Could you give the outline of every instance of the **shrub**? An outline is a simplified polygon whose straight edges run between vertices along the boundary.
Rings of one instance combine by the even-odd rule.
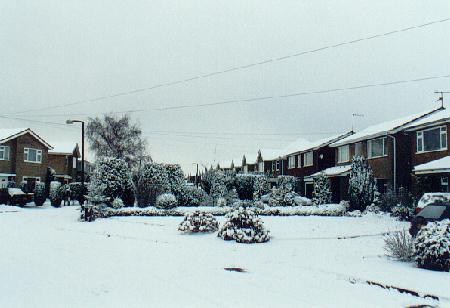
[[[236,176],[235,185],[236,191],[240,200],[253,200],[255,175],[243,174],[242,175],[238,175]]]
[[[136,198],[133,185],[129,187],[126,187],[122,195],[123,205],[126,207],[133,207],[135,202]]]
[[[34,193],[34,202],[36,206],[41,206],[45,203],[46,199],[45,188],[45,184],[43,183],[38,183],[40,182],[36,183]]]
[[[66,205],[66,202],[69,203],[71,199],[72,191],[71,193],[70,185],[68,184],[63,184],[59,189],[59,194],[62,200],[63,202],[64,200],[64,205]]]
[[[268,177],[263,175],[260,175],[255,177],[253,185],[253,200],[260,200],[262,196],[270,192],[270,183]]]
[[[240,207],[233,210],[226,215],[226,221],[219,230],[218,236],[225,240],[234,240],[239,243],[260,243],[270,241],[269,231],[265,229],[263,223],[253,210],[244,207]]]
[[[177,199],[177,200],[181,200],[182,198],[181,194],[183,193],[184,179],[184,174],[179,164],[166,164],[165,166],[168,177],[169,187],[171,193],[174,194]]]
[[[206,200],[207,196],[206,192],[201,188],[196,188],[198,187],[194,186],[183,185],[181,190],[182,192],[179,199],[178,200],[178,204],[182,206],[198,206],[202,205],[205,200]]]
[[[119,198],[115,198],[112,202],[111,204],[113,208],[118,209],[123,207],[124,206],[124,202]]]
[[[375,180],[372,169],[365,158],[361,156],[355,156],[352,161],[352,168],[350,173],[349,184],[349,194],[350,200],[351,210],[357,210],[364,211],[366,207],[374,203],[379,202],[379,194],[377,189]]]
[[[384,248],[388,256],[395,258],[401,261],[407,262],[413,260],[414,254],[414,248],[412,238],[406,230],[402,230],[402,231],[389,234],[384,238],[385,246]]]
[[[175,196],[171,193],[163,193],[157,197],[155,206],[160,209],[171,209],[177,206],[177,201]]]
[[[331,199],[332,195],[329,180],[324,173],[320,173],[315,179],[314,177],[314,184],[313,197],[312,201],[314,205],[328,204],[331,203]]]
[[[181,222],[178,228],[179,231],[188,232],[212,232],[217,231],[219,226],[217,221],[212,214],[199,211],[195,211],[194,213],[187,213],[184,218],[183,222]]]
[[[61,206],[62,198],[60,190],[61,184],[61,183],[56,181],[52,181],[50,184],[50,189],[49,194],[51,205],[54,207],[59,207]]]
[[[227,189],[225,181],[226,179],[224,172],[220,171],[221,170],[216,170],[213,174],[210,185],[211,185],[210,190],[210,195],[215,201],[219,198],[224,198],[227,193]]]
[[[152,162],[148,163],[143,167],[138,176],[136,186],[136,192],[137,202],[139,207],[145,207],[151,205],[155,205],[157,197],[162,194],[170,192],[170,187],[169,178],[165,166],[162,164]]]
[[[84,203],[86,192],[87,194],[87,190],[86,186],[83,187],[82,183],[78,182],[74,182],[69,184],[71,193],[71,197],[70,195],[71,200],[75,200],[79,202],[80,206],[81,205]]]
[[[439,271],[450,271],[450,219],[446,219],[438,222],[430,222],[420,229],[414,241],[415,259],[419,267],[422,268]]]
[[[227,206],[228,203],[227,202],[226,198],[222,197],[220,197],[216,199],[215,204],[215,205],[219,207],[223,207]]]

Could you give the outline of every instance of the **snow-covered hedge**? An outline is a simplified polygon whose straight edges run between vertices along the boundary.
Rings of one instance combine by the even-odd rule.
[[[261,216],[343,216],[346,212],[346,207],[342,204],[332,204],[316,206],[305,206],[283,207],[273,207],[261,209],[257,207],[254,207],[254,212]],[[152,207],[152,208],[145,209],[127,208],[116,210],[107,208],[97,213],[97,217],[102,218],[121,216],[184,216],[186,213],[191,212],[196,209],[185,207],[165,210]],[[199,210],[210,213],[215,216],[225,216],[233,207],[226,206],[221,208],[215,207],[199,207]]]
[[[196,233],[197,232],[213,232],[218,230],[218,223],[214,216],[210,213],[208,213],[201,211],[194,211],[196,212],[186,214],[183,221],[180,224],[178,228],[179,231]]]
[[[163,209],[169,209],[173,208],[177,206],[177,200],[175,196],[171,193],[165,193],[160,195],[159,195],[156,200],[156,205],[155,203],[156,208]]]
[[[430,222],[421,228],[414,241],[414,246],[416,258],[415,258],[419,267],[432,270],[443,271],[450,271],[450,219],[437,222]]]
[[[218,236],[225,240],[234,240],[239,243],[262,243],[270,240],[269,231],[265,228],[263,223],[254,211],[248,208],[240,207],[235,209],[226,215],[227,220],[221,227],[219,231]]]

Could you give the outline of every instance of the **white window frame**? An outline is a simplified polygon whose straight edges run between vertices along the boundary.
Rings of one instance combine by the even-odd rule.
[[[24,162],[30,163],[34,163],[41,164],[42,162],[42,157],[43,151],[38,149],[31,148],[25,147],[24,150]],[[32,150],[36,151],[36,161],[32,161],[28,159],[29,151]]]
[[[302,166],[302,156],[300,153],[297,157],[297,162],[298,168],[301,168]]]
[[[448,147],[447,142],[447,127],[445,126],[440,126],[438,127],[434,127],[416,132],[416,153],[423,153],[441,151],[447,150]],[[440,131],[440,148],[435,150],[425,150],[425,143],[424,132],[432,130],[436,130],[437,129],[441,130]]]
[[[381,137],[383,138],[379,138],[368,140],[367,149],[367,155],[369,159],[375,158],[386,157],[387,155],[387,143],[386,145],[387,138],[385,137]],[[377,141],[379,140],[382,140],[383,144],[383,151],[382,155],[380,155],[372,156],[372,142]]]
[[[306,167],[313,166],[314,164],[314,156],[313,151],[311,151],[303,153],[303,161],[304,167]],[[308,159],[307,160],[308,155],[310,155],[311,161],[308,165],[307,161]]]
[[[342,163],[349,162],[350,160],[350,146],[348,145],[344,145],[337,148],[338,159],[338,163]],[[345,160],[342,159],[342,150],[346,148],[347,156]]]
[[[276,163],[276,171],[279,171],[280,170],[280,166],[281,164],[279,160],[277,160]]]
[[[295,156],[293,155],[291,156],[289,156],[288,159],[288,169],[291,169],[295,168]]]
[[[0,153],[3,153],[1,157],[0,156],[0,160],[9,161],[10,159],[10,147],[5,145],[0,145]]]
[[[258,163],[258,171],[260,172],[264,172],[264,161],[262,161]]]

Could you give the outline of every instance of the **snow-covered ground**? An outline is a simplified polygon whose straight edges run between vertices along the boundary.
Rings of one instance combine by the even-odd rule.
[[[425,303],[446,307],[450,306],[450,274],[417,269],[414,264],[394,261],[384,256],[382,233],[408,227],[406,223],[399,222],[385,216],[343,217],[262,217],[272,236],[269,243],[249,245],[223,241],[214,234],[192,235],[181,234],[177,229],[182,217],[136,217],[99,219],[92,223],[78,222],[78,207],[51,208],[47,206],[40,208],[23,208],[0,206],[0,290],[0,307],[307,307],[403,307]],[[415,297],[363,283],[367,280],[413,290],[442,297],[440,302]],[[231,272],[223,269],[231,267],[243,268],[246,272]]]

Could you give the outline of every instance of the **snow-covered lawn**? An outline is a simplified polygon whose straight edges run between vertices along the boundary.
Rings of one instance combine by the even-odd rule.
[[[23,208],[0,206],[0,290],[0,307],[402,307],[426,303],[446,307],[450,306],[450,274],[417,269],[413,263],[401,263],[384,257],[382,232],[404,229],[408,225],[384,216],[344,217],[261,217],[273,236],[269,243],[248,245],[222,241],[215,234],[185,235],[176,230],[182,217],[121,217],[98,220],[92,223],[77,222],[79,208],[74,206],[56,209],[45,206],[41,208]],[[415,297],[363,283],[367,280],[413,290],[442,297],[440,302]],[[246,272],[231,272],[223,269],[232,267],[243,268]]]

